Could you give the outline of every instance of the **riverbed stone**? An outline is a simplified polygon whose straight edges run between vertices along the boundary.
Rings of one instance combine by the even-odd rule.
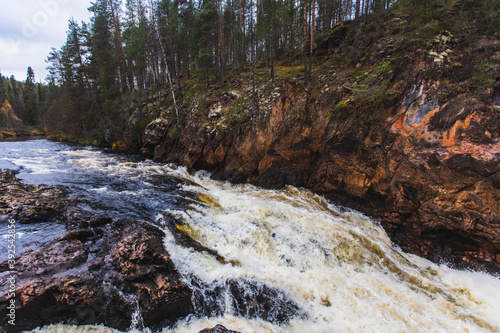
[[[204,329],[198,333],[240,333],[237,331],[235,331],[227,329],[225,326],[219,324],[212,328],[208,328]]]
[[[64,236],[55,239],[36,251],[30,250],[17,256],[15,266],[16,326],[9,326],[9,332],[19,332],[50,324],[59,323],[83,325],[90,324],[101,324],[121,330],[126,330],[131,327],[134,314],[143,320],[138,324],[154,328],[165,327],[192,312],[191,291],[180,279],[179,275],[163,245],[164,232],[145,222],[126,218],[105,216],[81,210],[74,201],[66,200],[63,189],[42,187],[46,190],[60,196],[57,204],[40,199],[35,189],[41,187],[22,184],[11,174],[0,171],[2,207],[2,214],[9,217],[22,218],[23,223],[32,223],[52,217],[55,223],[64,223],[68,231]],[[0,264],[0,326],[7,327],[10,284],[7,279],[10,275],[9,263],[5,261]],[[33,215],[18,215],[19,209],[25,204],[30,205],[36,201],[38,209]],[[47,206],[61,214],[56,216],[45,214]]]

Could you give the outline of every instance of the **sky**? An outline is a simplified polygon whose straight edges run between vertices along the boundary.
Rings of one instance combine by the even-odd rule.
[[[68,22],[72,17],[78,22],[90,22],[90,15],[87,9],[91,4],[91,0],[0,0],[0,71],[3,76],[9,77],[13,74],[19,82],[26,80],[27,67],[31,66],[34,70],[36,82],[44,82],[48,73],[46,69],[47,65],[46,60],[52,47],[60,49],[66,40],[66,33],[68,29]]]

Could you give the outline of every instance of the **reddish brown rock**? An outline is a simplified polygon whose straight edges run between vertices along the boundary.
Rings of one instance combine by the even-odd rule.
[[[157,228],[146,223],[127,219],[114,219],[110,223],[95,230],[99,237],[83,237],[81,232],[79,239],[75,239],[69,234],[53,241],[39,251],[27,251],[16,262],[16,326],[10,330],[16,332],[54,323],[79,324],[101,324],[123,330],[131,327],[132,315],[138,306],[144,325],[154,327],[166,325],[191,312],[191,292],[187,286],[180,282],[178,274],[162,244],[164,233]],[[11,275],[5,262],[0,265],[0,273],[3,277],[0,286],[0,311],[2,325],[6,324],[6,309],[8,305],[8,287],[6,278]]]
[[[332,106],[356,98],[356,92],[346,87],[330,87],[314,98],[301,86],[285,81],[279,89],[277,97],[269,97],[259,89],[259,110],[251,121],[223,128],[210,119],[215,129],[208,128],[202,115],[190,119],[177,137],[167,137],[157,145],[149,145],[157,161],[177,163],[192,168],[210,170],[216,177],[237,182],[250,182],[265,186],[281,186],[288,184],[307,187],[372,216],[380,221],[394,242],[406,250],[439,262],[447,261],[456,266],[500,272],[500,112],[490,103],[497,98],[494,88],[489,90],[490,95],[479,98],[467,88],[474,81],[472,64],[466,69],[455,67],[436,67],[424,52],[418,52],[414,59],[404,58],[401,67],[383,75],[400,95],[386,96],[382,102],[367,98],[366,102],[353,102],[332,115]],[[481,48],[470,54],[469,63],[480,63],[480,53],[489,56],[497,49],[493,47]],[[463,81],[452,86],[445,82],[456,82],[456,71],[460,71]],[[222,105],[223,110],[230,107]]]

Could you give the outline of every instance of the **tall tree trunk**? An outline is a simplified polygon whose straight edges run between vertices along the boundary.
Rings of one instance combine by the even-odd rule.
[[[270,49],[269,51],[270,55],[269,76],[271,80],[274,80],[274,58],[275,36],[275,21],[276,17],[275,10],[275,0],[271,0],[272,2],[272,6],[270,24],[271,24],[270,31]]]
[[[166,71],[168,82],[169,83],[174,105],[176,116],[177,127],[181,126],[180,125],[180,122],[178,108],[177,106],[175,94],[172,81],[171,79],[170,72],[167,60],[166,61],[165,53],[161,39],[158,29],[155,29],[156,35],[157,38],[161,49],[161,53],[165,64]]]
[[[121,38],[121,31],[120,22],[115,10],[115,6],[114,1],[110,1],[111,10],[112,10],[113,21],[115,29],[115,36],[116,44],[118,48],[120,57],[120,76],[122,91],[124,92],[128,90],[128,81],[127,83],[129,77],[128,72],[128,68]]]
[[[312,69],[313,51],[314,31],[315,4],[315,0],[312,0],[312,3],[310,17],[311,24],[310,29],[310,41],[309,60],[309,71],[308,76],[309,74],[308,82],[312,81],[311,80],[312,74]]]
[[[224,82],[225,56],[225,44],[223,28],[222,7],[222,2],[223,1],[219,0],[217,8],[219,21],[219,39],[220,61],[220,68],[221,82],[222,86],[224,86]]]
[[[256,62],[255,41],[255,29],[253,17],[254,11],[253,4],[253,0],[252,0],[251,5],[251,19],[250,17],[251,23],[251,33],[252,65],[252,117],[253,119],[256,115],[256,104],[255,83],[255,66]]]
[[[242,0],[240,0],[239,5],[239,13],[240,33],[240,43],[238,52],[239,52],[240,71],[239,70],[240,81],[241,79],[241,73],[244,66],[244,48],[245,50],[244,39],[245,35],[244,26],[243,15]]]
[[[306,85],[307,87],[308,81],[308,66],[307,55],[308,46],[307,35],[307,26],[308,28],[307,19],[307,6],[308,0],[304,0],[303,15],[303,24],[304,28],[303,33],[303,51],[304,71],[304,85]]]

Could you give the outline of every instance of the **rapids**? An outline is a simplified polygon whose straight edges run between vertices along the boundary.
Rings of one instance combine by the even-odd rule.
[[[279,189],[264,189],[247,184],[237,185],[214,180],[205,172],[190,173],[184,168],[106,152],[98,149],[37,140],[33,141],[0,143],[0,167],[20,170],[20,178],[27,182],[69,186],[75,195],[90,201],[89,208],[134,216],[164,227],[166,234],[164,245],[185,281],[193,290],[194,314],[177,323],[174,328],[164,328],[162,332],[197,332],[204,328],[222,324],[229,329],[245,332],[500,332],[500,279],[483,273],[455,270],[403,252],[393,245],[382,228],[371,219],[355,211],[334,205],[323,197],[307,190],[290,187]],[[36,330],[42,332],[116,332],[103,326],[89,326],[83,327],[55,325]],[[175,237],[180,234],[196,241],[202,249],[183,245]],[[274,307],[268,308],[258,302],[264,290]],[[242,305],[234,300],[235,289],[250,303]],[[130,328],[135,332],[149,329]],[[176,220],[175,226],[167,223]]]

